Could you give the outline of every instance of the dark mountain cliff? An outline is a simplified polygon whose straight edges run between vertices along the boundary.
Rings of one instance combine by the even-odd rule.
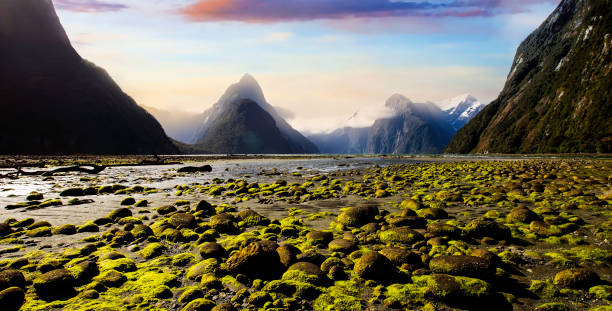
[[[51,0],[1,0],[0,5],[0,106],[2,112],[0,116],[0,154],[72,154],[76,153],[99,154],[161,154],[178,152],[155,119],[126,95],[104,70],[81,58],[72,46],[56,14]]]
[[[612,152],[612,77],[610,73],[612,69],[612,13],[610,0],[563,0],[558,7],[537,30],[532,33],[519,47],[506,83],[498,98],[485,108],[460,131],[444,150],[449,153],[547,153],[570,152]]]

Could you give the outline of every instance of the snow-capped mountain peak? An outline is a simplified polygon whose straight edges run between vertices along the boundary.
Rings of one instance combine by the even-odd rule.
[[[469,94],[463,94],[452,98],[440,101],[436,103],[442,110],[448,114],[450,123],[457,131],[462,127],[481,111],[486,106],[473,96]]]

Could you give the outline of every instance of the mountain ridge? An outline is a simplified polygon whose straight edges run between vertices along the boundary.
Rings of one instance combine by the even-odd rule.
[[[131,98],[121,90],[106,71],[81,57],[71,45],[52,4],[51,0],[2,0],[0,4],[0,89],[3,113],[0,117],[0,131],[12,134],[0,136],[0,154],[46,154],[50,155],[82,153],[93,154],[170,154],[178,152],[157,121]]]
[[[609,8],[609,2],[604,0],[562,0],[552,14],[531,34],[518,47],[507,81],[498,98],[486,107],[459,132],[444,151],[448,153],[547,153],[612,152],[612,111],[610,107],[612,96],[610,92],[612,64],[612,12]]]

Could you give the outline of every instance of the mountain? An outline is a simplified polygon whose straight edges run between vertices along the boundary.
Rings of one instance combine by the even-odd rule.
[[[537,153],[580,152],[612,152],[612,74],[612,11],[608,0],[563,0],[545,22],[520,44],[505,85],[498,98],[486,107],[471,121],[461,129],[444,151],[450,153]]]
[[[330,133],[314,134],[307,136],[319,149],[321,153],[328,154],[364,154],[367,144],[370,128],[368,127],[361,128],[347,127],[343,127]]]
[[[436,103],[441,110],[448,114],[448,121],[455,131],[459,130],[461,128],[466,124],[486,106],[481,104],[476,98],[469,94],[464,94],[453,98],[441,101]]]
[[[2,114],[0,118],[0,131],[5,134],[0,136],[0,154],[165,154],[178,152],[157,121],[123,92],[120,88],[104,70],[81,58],[72,46],[56,14],[51,0],[1,0],[0,7],[0,93]]]
[[[447,115],[433,103],[414,103],[402,95],[397,94],[388,99],[385,106],[393,111],[393,116],[376,120],[369,132],[368,142],[364,152],[376,154],[428,154],[439,153],[452,138],[455,132],[447,121]]]
[[[251,153],[251,146],[244,146],[244,148],[237,148],[233,143],[240,141],[246,134],[238,131],[218,132],[222,128],[229,129],[228,125],[236,125],[237,121],[252,114],[249,125],[239,129],[252,132],[248,136],[256,135],[258,139],[251,137],[253,141],[270,142],[268,137],[257,136],[259,134],[270,134],[279,132],[281,136],[272,136],[272,138],[281,140],[268,145],[257,147],[258,153],[291,153],[295,154],[312,153],[318,153],[318,148],[300,133],[291,127],[267,101],[260,86],[252,76],[247,74],[237,83],[230,86],[213,107],[204,112],[200,127],[196,135],[195,143],[199,148],[209,150],[214,153]],[[244,104],[245,98],[257,104],[260,110]],[[254,131],[250,126],[255,125],[251,122],[260,122],[261,129]],[[269,123],[266,115],[270,117],[275,122]],[[236,109],[236,106],[245,110]]]
[[[157,119],[164,129],[168,136],[178,141],[185,143],[193,143],[193,137],[195,132],[199,129],[202,118],[201,114],[179,111],[172,111],[146,106],[142,106]]]
[[[323,153],[340,154],[431,154],[440,153],[444,147],[451,139],[456,131],[451,125],[449,113],[443,111],[436,105],[430,102],[424,103],[414,103],[404,96],[397,94],[392,96],[386,101],[385,106],[387,117],[377,119],[371,127],[343,127],[330,133],[314,134],[308,136],[319,148]],[[462,106],[457,101],[455,108]]]

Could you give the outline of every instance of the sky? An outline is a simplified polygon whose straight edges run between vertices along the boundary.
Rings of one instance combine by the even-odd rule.
[[[399,93],[417,102],[438,101],[468,92],[485,104],[495,99],[503,87],[518,44],[554,10],[559,0],[206,0],[53,0],[63,25],[74,46],[83,57],[106,69],[119,85],[141,105],[170,110],[201,112],[213,105],[229,85],[236,82],[246,73],[253,75],[261,85],[270,104],[291,111],[295,117],[287,121],[298,130],[311,133],[330,130],[344,125],[365,126],[376,117],[376,113],[391,95]],[[347,119],[359,110],[361,117],[358,124],[347,124]]]

